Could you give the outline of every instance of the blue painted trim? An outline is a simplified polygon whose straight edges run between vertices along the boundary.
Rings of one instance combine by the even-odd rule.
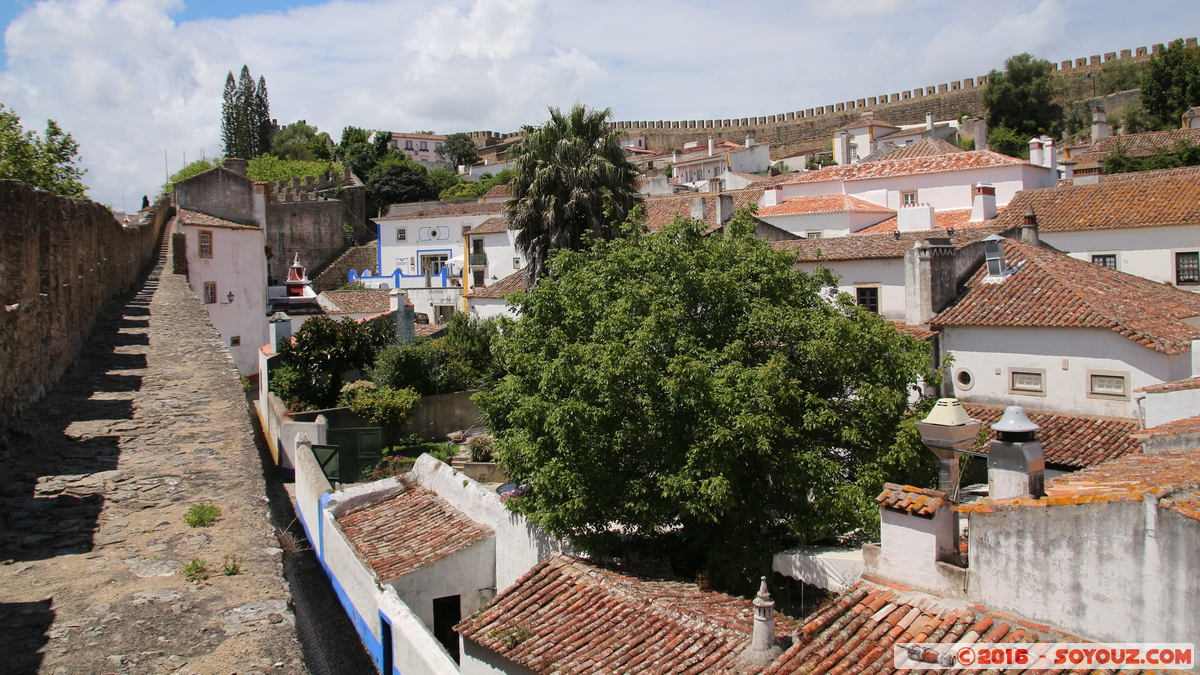
[[[376,669],[382,669],[382,642],[376,638],[365,620],[351,601],[336,577],[322,558],[321,566],[324,573],[329,580],[339,600],[359,635],[370,656],[376,665]]]
[[[326,507],[332,496],[331,493],[326,492],[321,495],[319,499],[318,524],[317,522],[318,532],[318,544],[317,555],[324,565],[324,539],[323,534],[324,520],[323,515],[326,510]]]
[[[382,225],[376,222],[377,233],[377,262],[376,273],[382,276]]]

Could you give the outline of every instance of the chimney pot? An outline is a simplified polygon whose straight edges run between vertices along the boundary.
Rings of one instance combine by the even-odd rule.
[[[989,497],[997,499],[1008,499],[1025,496],[1044,497],[1044,455],[1041,443],[1034,438],[1040,427],[1031,421],[1021,406],[1009,406],[999,421],[990,427],[999,433],[989,446],[988,465]]]
[[[1025,243],[1036,246],[1040,245],[1040,241],[1039,230],[1036,215],[1031,204],[1029,205],[1023,217],[1023,222],[1020,231],[1019,240]]]
[[[970,222],[980,222],[993,219],[997,216],[995,189],[994,185],[987,183],[978,183],[972,190],[972,212]]]

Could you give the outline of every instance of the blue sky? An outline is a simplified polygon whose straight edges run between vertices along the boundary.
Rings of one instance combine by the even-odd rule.
[[[1134,4],[1112,0],[780,0],[664,3],[636,0],[331,0],[325,1],[45,0],[0,4],[4,57],[0,75],[0,102],[20,114],[27,128],[41,129],[50,117],[78,139],[93,198],[116,206],[136,204],[143,193],[153,195],[163,180],[165,149],[168,171],[218,148],[221,89],[226,73],[245,64],[268,81],[273,115],[282,123],[303,119],[336,136],[346,124],[395,131],[431,129],[441,133],[487,129],[502,132],[544,120],[546,105],[586,104],[614,109],[617,119],[668,120],[768,115],[978,76],[1001,66],[1005,57],[1024,50],[1055,61],[1139,47],[1200,34],[1200,4],[1194,0],[1158,0]]]

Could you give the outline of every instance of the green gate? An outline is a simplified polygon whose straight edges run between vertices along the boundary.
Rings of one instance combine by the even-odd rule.
[[[336,447],[335,470],[340,473],[340,479],[333,479],[326,470],[326,475],[331,481],[336,480],[343,483],[353,483],[360,482],[363,471],[379,463],[383,457],[382,453],[381,430],[377,428],[352,428],[346,429],[328,430],[327,435],[328,446],[314,446],[314,453],[317,447]],[[318,462],[322,461],[319,455]]]

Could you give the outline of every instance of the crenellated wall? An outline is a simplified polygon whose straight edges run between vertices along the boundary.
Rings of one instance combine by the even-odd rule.
[[[38,400],[56,383],[77,356],[103,303],[129,289],[158,253],[162,231],[173,210],[166,198],[157,204],[146,222],[128,227],[117,222],[108,208],[89,200],[66,198],[35,190],[20,181],[0,180],[0,220],[4,234],[0,238],[0,365],[0,428],[13,419],[25,406]]]

